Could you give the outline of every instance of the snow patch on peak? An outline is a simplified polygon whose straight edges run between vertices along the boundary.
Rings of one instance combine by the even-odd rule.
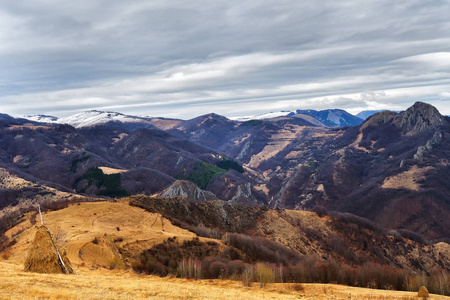
[[[243,122],[251,120],[259,120],[270,119],[278,117],[286,116],[292,113],[291,111],[282,111],[278,112],[273,112],[256,115],[252,116],[237,117],[229,118],[232,120],[239,121]]]
[[[338,125],[342,124],[341,123],[342,115],[342,111],[336,110],[329,110],[328,113],[327,120],[332,122]]]
[[[122,113],[107,111],[90,110],[78,113],[74,115],[64,118],[59,118],[51,116],[43,115],[37,115],[25,116],[24,118],[29,120],[38,122],[47,123],[67,124],[77,128],[93,126],[102,124],[107,123],[112,121],[127,122],[142,122],[154,120],[156,118],[148,117],[141,117],[122,114]]]
[[[37,122],[46,123],[60,123],[59,121],[60,119],[56,117],[47,115],[29,115],[27,116],[23,116],[23,118],[28,120]]]
[[[61,119],[59,123],[63,123],[68,124],[77,128],[86,127],[107,123],[112,121],[129,122],[139,122],[151,120],[151,118],[132,116],[116,112],[102,111],[92,110],[83,112]]]

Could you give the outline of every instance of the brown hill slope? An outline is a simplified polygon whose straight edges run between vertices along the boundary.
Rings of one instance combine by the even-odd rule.
[[[302,273],[306,281],[327,282],[327,278],[317,277],[323,268],[330,279],[342,270],[351,274],[372,274],[373,270],[398,273],[391,267],[414,273],[423,272],[430,273],[437,269],[450,271],[450,246],[444,243],[428,245],[408,240],[394,233],[388,234],[369,221],[348,215],[320,216],[311,212],[280,210],[269,210],[262,208],[248,208],[221,201],[194,203],[179,198],[161,199],[140,196],[129,199],[134,205],[139,205],[153,212],[130,206],[124,202],[117,203],[105,202],[75,204],[61,210],[45,213],[44,218],[59,243],[65,245],[67,255],[75,268],[84,272],[89,268],[94,269],[99,267],[119,269],[131,265],[144,254],[153,253],[162,261],[166,260],[171,247],[175,246],[186,254],[205,256],[200,252],[210,249],[228,256],[244,260],[249,263],[261,261],[285,267],[282,278],[290,278],[289,270]],[[25,215],[23,221],[7,232],[6,237],[17,241],[1,255],[10,263],[22,265],[36,229],[35,213]],[[193,231],[218,238],[222,236],[221,240],[206,238],[194,241],[195,234],[172,224],[179,224]],[[376,286],[383,287],[388,285],[379,282]],[[339,283],[346,278],[336,279]],[[155,212],[159,208],[162,214]],[[168,259],[183,259],[172,257]],[[359,284],[353,281],[349,284]]]
[[[210,228],[213,235],[226,232],[241,233],[274,241],[290,248],[305,256],[312,256],[324,261],[330,258],[348,265],[358,266],[370,262],[417,272],[425,271],[429,272],[436,268],[450,269],[449,245],[445,243],[429,245],[401,237],[400,233],[394,231],[388,232],[370,221],[350,214],[337,214],[319,217],[315,212],[284,210],[268,210],[264,208],[246,207],[235,205],[222,201],[213,201],[201,203],[193,203],[181,198],[162,199],[140,196],[130,197],[130,203],[150,211],[160,213],[174,222],[199,233],[207,232],[203,228]]]

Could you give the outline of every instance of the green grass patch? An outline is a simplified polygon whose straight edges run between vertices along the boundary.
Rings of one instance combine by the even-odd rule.
[[[201,189],[205,189],[211,180],[216,177],[226,172],[226,170],[217,166],[210,164],[202,162],[200,162],[195,164],[194,169],[192,173],[185,177],[185,179],[193,182],[197,184]]]

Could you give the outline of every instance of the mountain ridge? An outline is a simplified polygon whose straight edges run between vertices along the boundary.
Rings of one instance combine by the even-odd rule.
[[[171,120],[171,119],[155,117],[141,116],[128,115],[117,112],[109,111],[90,110],[88,111],[84,111],[64,118],[60,118],[52,116],[44,115],[34,115],[24,116],[23,118],[33,121],[44,123],[63,124],[67,124],[77,128],[87,127],[101,125],[110,122],[135,123],[148,123],[153,122],[159,120]]]
[[[333,210],[350,212],[379,223],[388,228],[402,228],[419,232],[431,239],[450,236],[450,225],[444,215],[450,211],[450,189],[445,183],[450,172],[450,131],[448,118],[441,116],[434,107],[418,102],[405,112],[397,113],[388,111],[376,113],[360,125],[334,128],[308,122],[305,115],[281,116],[269,119],[237,122],[216,114],[209,114],[188,120],[158,120],[158,127],[151,120],[146,123],[134,123],[110,122],[95,126],[75,128],[68,125],[42,124],[24,120],[4,119],[0,132],[0,164],[10,170],[15,169],[41,180],[91,195],[102,193],[106,195],[143,193],[153,195],[161,192],[177,180],[190,180],[222,200],[251,205],[298,209],[313,209],[320,206]],[[243,167],[244,173],[217,167],[221,161],[231,161]],[[119,174],[104,174],[99,167],[127,170]],[[115,190],[109,185],[110,180],[122,188]],[[427,221],[432,215],[436,219],[433,225]]]
[[[244,122],[252,120],[266,120],[297,115],[304,115],[312,117],[318,121],[309,122],[317,126],[321,126],[338,127],[359,125],[364,120],[350,114],[344,110],[336,109],[330,109],[318,111],[314,110],[300,110],[267,113],[248,117],[237,117],[229,119],[215,113],[210,113],[187,120],[183,120],[157,117],[127,115],[118,112],[93,110],[85,111],[63,118],[46,115],[30,115],[22,117],[28,120],[42,123],[65,124],[78,128],[100,125],[110,122],[139,123],[149,123],[153,124],[158,120],[163,120],[184,121],[195,120],[198,118],[213,116],[219,116],[226,119],[238,122]]]

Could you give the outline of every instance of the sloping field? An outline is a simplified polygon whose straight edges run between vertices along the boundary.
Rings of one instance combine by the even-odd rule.
[[[126,203],[97,202],[95,203],[81,203],[77,205],[72,205],[64,209],[44,214],[44,220],[58,242],[66,248],[68,257],[75,267],[79,265],[109,267],[120,262],[121,258],[118,252],[119,247],[126,254],[122,257],[126,260],[155,245],[162,242],[168,238],[176,236],[180,241],[193,238],[195,234],[175,226],[168,220],[156,213],[151,213],[139,208],[130,206]],[[24,221],[6,233],[7,237],[16,236],[17,243],[9,251],[9,260],[16,263],[22,263],[25,259],[29,247],[35,236],[36,228],[40,223],[39,215],[35,216],[36,223],[32,224],[33,217],[29,214]]]
[[[261,289],[256,283],[251,287],[244,287],[241,281],[217,280],[193,280],[173,278],[168,277],[164,278],[148,275],[138,275],[131,272],[122,271],[90,270],[82,267],[79,271],[80,275],[65,275],[26,273],[22,272],[21,266],[5,262],[0,262],[0,281],[1,299],[222,299],[330,299],[341,300],[355,299],[412,300],[417,299],[417,293],[347,287],[338,285],[314,284],[303,284],[304,290],[298,291],[299,284],[269,284]],[[432,295],[427,299],[444,300],[450,297]]]
[[[376,290],[328,284],[269,284],[260,290],[259,284],[255,283],[250,287],[244,287],[241,281],[219,280],[197,280],[136,274],[130,270],[120,270],[118,260],[130,258],[170,237],[176,236],[178,240],[193,239],[194,234],[173,225],[159,214],[147,212],[137,207],[132,207],[125,203],[97,202],[69,206],[68,208],[44,214],[45,222],[52,231],[54,236],[67,250],[68,256],[79,275],[24,273],[23,263],[40,221],[36,213],[25,215],[25,220],[7,233],[8,236],[14,236],[19,242],[0,256],[0,299],[300,299],[397,299],[408,300],[417,299],[416,293]],[[97,266],[110,267],[113,260],[116,269],[112,271]],[[428,299],[450,299],[434,295]]]
[[[398,189],[402,188],[411,190],[418,191],[420,187],[419,181],[424,180],[427,172],[428,172],[434,169],[431,167],[418,168],[417,166],[414,166],[408,170],[396,175],[391,177],[387,177],[382,184],[382,188],[387,188]]]

